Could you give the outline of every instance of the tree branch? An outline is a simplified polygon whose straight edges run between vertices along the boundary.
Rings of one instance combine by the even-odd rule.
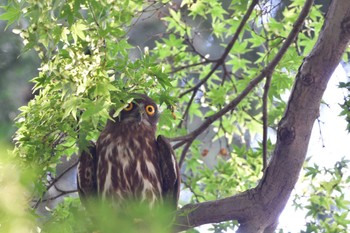
[[[174,150],[187,142],[192,140],[198,136],[203,132],[215,121],[221,117],[228,112],[234,110],[237,105],[267,76],[270,76],[281,59],[298,34],[311,7],[313,2],[312,0],[308,0],[305,4],[298,18],[294,24],[294,26],[290,33],[282,45],[280,49],[273,59],[261,72],[258,76],[254,78],[240,94],[228,104],[216,113],[206,118],[206,120],[196,129],[190,133],[186,135],[168,139],[171,141],[187,141],[185,142],[180,142],[174,145]]]
[[[52,180],[46,188],[46,190],[43,194],[43,195],[53,186],[55,186],[58,181],[69,171],[73,168],[77,166],[78,162],[78,159],[77,161],[68,167],[58,176]],[[45,201],[46,201],[46,199],[40,198],[35,202],[35,203],[33,207],[35,210],[39,205],[39,204]],[[57,189],[56,186],[55,188]]]
[[[189,93],[193,91],[196,94],[200,86],[204,84],[220,66],[224,63],[226,58],[236,42],[244,26],[245,25],[258,2],[258,0],[253,0],[242,20],[235,33],[231,40],[226,47],[224,52],[220,58],[217,61],[215,65],[207,75],[199,82],[196,85],[180,94],[179,97],[180,98]]]
[[[190,107],[192,104],[196,95],[196,92],[193,92],[191,97],[187,105],[184,113],[181,120],[180,121],[178,125],[178,128],[182,128],[181,127],[184,121],[186,124],[187,120]]]
[[[306,57],[299,70],[293,88],[284,116],[279,124],[276,145],[269,164],[262,178],[257,187],[237,195],[220,200],[187,205],[180,210],[177,218],[178,230],[182,230],[208,223],[214,223],[236,219],[240,224],[239,232],[273,232],[276,227],[276,223],[296,183],[305,158],[313,125],[319,113],[320,102],[330,77],[339,63],[344,52],[350,40],[350,1],[346,0],[332,1],[320,35],[310,55]],[[303,21],[314,1],[307,0],[297,22]]]
[[[181,168],[183,163],[188,150],[189,150],[190,147],[194,139],[189,141],[188,141],[184,147],[180,157],[179,163],[179,167]]]
[[[263,147],[263,170],[264,172],[267,166],[267,145],[268,127],[268,94],[272,77],[271,75],[270,75],[266,77],[266,80],[264,88],[263,99],[263,141],[262,145]]]
[[[186,65],[180,67],[176,67],[172,69],[173,70],[169,72],[169,74],[173,74],[185,69],[186,69],[197,66],[202,65],[209,63],[211,62],[209,61],[205,60],[197,63],[194,63]]]
[[[192,40],[190,38],[188,34],[184,39],[187,44],[189,45],[192,50],[192,52],[196,54],[204,61],[209,62],[207,63],[211,62],[215,62],[217,60],[213,60],[209,59],[205,56],[200,53],[195,47]]]
[[[50,197],[46,199],[41,200],[41,202],[40,203],[48,201],[51,201],[56,199],[62,196],[77,192],[77,189],[73,189],[75,190],[64,190],[60,191],[60,193],[54,196]]]

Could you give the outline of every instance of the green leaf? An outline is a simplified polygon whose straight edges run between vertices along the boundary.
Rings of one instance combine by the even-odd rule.
[[[71,26],[71,30],[72,36],[75,42],[77,42],[78,37],[83,40],[85,40],[85,37],[84,30],[88,29],[86,28],[88,27],[84,24],[78,21],[78,22],[75,23]]]
[[[0,6],[0,8],[6,9],[5,10],[5,12],[0,15],[0,20],[6,20],[7,22],[6,29],[12,24],[19,19],[21,15],[21,11],[19,7],[17,6]]]
[[[85,105],[86,109],[83,113],[81,117],[82,122],[83,121],[86,121],[90,119],[92,116],[96,116],[100,115],[101,110],[102,111],[106,111],[106,107],[101,100],[99,100],[94,102],[87,104],[89,105]]]
[[[64,113],[62,117],[62,121],[63,120],[69,116],[70,115],[71,115],[75,118],[73,119],[77,119],[77,110],[80,103],[80,99],[76,97],[71,97],[71,98],[64,102],[62,106],[62,109],[64,109]]]

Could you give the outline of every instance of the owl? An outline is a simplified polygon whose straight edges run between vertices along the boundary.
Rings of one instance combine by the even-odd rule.
[[[79,195],[83,202],[90,197],[94,197],[101,200],[109,200],[115,205],[121,205],[131,200],[145,203],[152,207],[157,203],[170,202],[176,208],[179,195],[180,179],[178,166],[171,146],[163,136],[156,137],[156,132],[159,115],[158,107],[152,99],[145,95],[141,94],[137,94],[133,102],[131,102],[121,111],[119,115],[113,118],[113,113],[110,114],[112,119],[108,120],[96,143],[91,143],[87,151],[82,152],[78,163],[77,182]]]

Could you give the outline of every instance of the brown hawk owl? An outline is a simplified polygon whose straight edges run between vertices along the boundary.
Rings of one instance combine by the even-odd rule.
[[[83,202],[87,197],[96,197],[103,200],[108,199],[118,206],[127,200],[134,200],[147,203],[152,207],[157,202],[169,201],[176,207],[179,194],[179,188],[180,182],[179,171],[171,145],[166,140],[163,136],[155,137],[156,130],[159,114],[157,106],[153,100],[145,95],[137,94],[137,97],[123,109],[119,115],[112,120],[108,120],[106,126],[100,135],[95,145],[91,145],[88,151],[83,151],[79,159],[77,179],[79,195]]]

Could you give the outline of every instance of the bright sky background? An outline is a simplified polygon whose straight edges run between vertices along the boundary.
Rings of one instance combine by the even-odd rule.
[[[333,75],[329,82],[323,97],[324,102],[329,105],[321,104],[319,121],[320,120],[320,124],[316,121],[314,125],[308,150],[307,157],[311,157],[309,165],[315,163],[322,167],[333,167],[335,163],[343,157],[350,159],[350,148],[349,144],[350,140],[350,134],[347,133],[346,128],[347,123],[344,117],[339,116],[341,109],[338,103],[342,103],[343,99],[346,94],[345,90],[339,89],[337,86],[339,82],[345,82],[348,80],[347,75],[343,67],[339,64]],[[285,209],[281,214],[279,228],[283,229],[286,232],[292,232],[290,233],[300,232],[300,230],[305,229],[305,212],[298,210],[297,212],[292,205],[293,193]],[[299,182],[293,192],[299,192],[302,188]],[[320,136],[320,129],[322,134]]]

